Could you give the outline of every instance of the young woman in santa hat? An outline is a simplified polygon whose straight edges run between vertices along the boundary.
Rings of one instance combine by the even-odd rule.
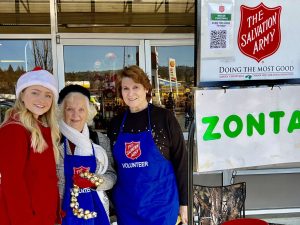
[[[35,68],[34,70],[24,74],[18,79],[16,87],[16,100],[15,104],[11,109],[7,111],[5,119],[0,128],[0,144],[1,142],[0,154],[1,194],[2,198],[0,201],[0,225],[53,225],[56,220],[59,200],[57,183],[56,166],[55,160],[58,156],[59,130],[56,120],[56,102],[58,98],[58,93],[57,82],[53,75],[47,71],[40,68]]]

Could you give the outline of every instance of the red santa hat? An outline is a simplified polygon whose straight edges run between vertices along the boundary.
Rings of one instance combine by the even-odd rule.
[[[16,97],[18,98],[20,93],[26,88],[30,86],[36,85],[40,85],[49,89],[53,92],[53,96],[54,94],[56,101],[58,98],[58,89],[57,82],[54,76],[46,70],[44,70],[40,67],[35,67],[33,70],[26,73],[22,75],[21,76],[18,80],[16,86]]]

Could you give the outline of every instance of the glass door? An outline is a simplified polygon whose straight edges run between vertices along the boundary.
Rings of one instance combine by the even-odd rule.
[[[58,55],[64,60],[58,60],[58,69],[60,89],[66,85],[75,84],[81,85],[89,89],[91,93],[91,100],[94,104],[98,112],[94,120],[94,128],[105,131],[107,129],[107,125],[110,119],[124,109],[124,107],[121,100],[117,98],[115,88],[115,83],[117,72],[124,67],[130,65],[139,65],[143,67],[141,63],[140,52],[143,51],[143,47],[140,41],[132,40],[127,41],[95,39],[91,40],[71,39],[63,39],[58,46]]]
[[[187,116],[193,116],[190,113],[192,105],[191,99],[191,90],[194,85],[194,48],[192,39],[184,40],[147,40],[97,39],[61,39],[61,43],[57,45],[58,61],[58,74],[60,89],[69,84],[79,84],[89,89],[92,95],[92,99],[98,111],[97,115],[94,122],[94,127],[103,131],[107,129],[108,123],[113,116],[124,110],[123,102],[116,96],[115,85],[116,74],[125,66],[134,65],[138,65],[145,70],[153,84],[153,103],[169,109],[173,110],[183,130],[186,130]]]
[[[151,77],[153,88],[153,103],[161,106],[173,111],[183,131],[187,131],[189,125],[192,121],[193,117],[193,94],[192,90],[195,85],[194,58],[194,43],[193,39],[182,39],[178,40],[145,40],[146,58],[147,58],[146,63],[147,73],[151,75]]]

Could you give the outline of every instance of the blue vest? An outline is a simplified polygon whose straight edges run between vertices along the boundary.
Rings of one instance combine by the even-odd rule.
[[[116,211],[118,225],[175,225],[179,210],[178,191],[173,167],[170,161],[164,158],[155,143],[152,136],[150,118],[150,106],[148,106],[148,130],[138,133],[124,133],[123,128],[128,112],[125,113],[117,140],[114,146],[113,155],[117,165],[117,182],[113,190],[113,200]]]
[[[92,144],[93,152],[93,156],[88,156],[68,155],[66,149],[67,149],[66,138],[64,138],[64,164],[65,186],[64,197],[62,206],[62,210],[66,211],[66,216],[62,220],[62,225],[109,225],[110,223],[102,203],[96,191],[92,189],[88,188],[84,188],[80,189],[80,193],[77,199],[81,209],[82,208],[85,210],[96,211],[98,217],[86,220],[82,218],[78,218],[74,215],[71,206],[70,208],[71,198],[71,188],[73,188],[73,178],[72,180],[74,174],[86,171],[86,170],[90,172],[95,173],[96,169],[96,161],[94,148]]]

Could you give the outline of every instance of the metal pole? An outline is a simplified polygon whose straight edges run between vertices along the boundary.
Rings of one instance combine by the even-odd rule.
[[[27,41],[24,48],[25,54],[25,71],[27,72],[28,71],[27,58],[27,47],[29,43],[29,41]]]
[[[170,92],[172,92],[172,83],[171,78],[170,65],[170,59],[169,57],[168,66],[169,80],[169,81]]]
[[[195,127],[195,122],[193,121],[190,126],[189,128],[188,139],[187,147],[188,153],[188,219],[188,224],[191,225],[193,224],[193,153],[194,143]]]

